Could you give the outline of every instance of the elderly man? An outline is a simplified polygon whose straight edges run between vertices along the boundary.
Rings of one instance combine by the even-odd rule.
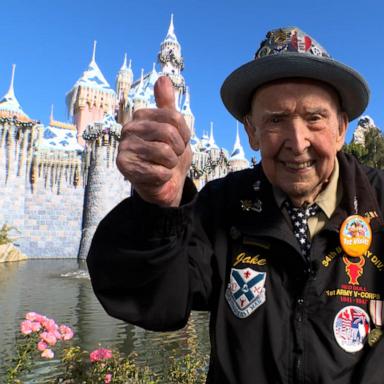
[[[185,325],[191,310],[207,310],[211,312],[210,331],[212,350],[207,382],[219,384],[307,383],[342,384],[360,383],[379,384],[384,382],[382,326],[382,300],[384,292],[383,173],[360,165],[355,159],[340,152],[344,141],[348,122],[360,115],[368,104],[369,92],[366,82],[352,69],[332,59],[321,45],[298,28],[286,28],[269,32],[253,60],[234,71],[224,82],[221,93],[225,106],[236,118],[244,123],[252,149],[261,150],[261,163],[254,168],[230,174],[225,178],[208,183],[199,194],[186,176],[191,160],[188,129],[180,113],[175,110],[172,86],[168,78],[163,77],[158,80],[155,91],[158,109],[137,111],[132,122],[124,127],[117,160],[118,167],[134,186],[135,194],[117,206],[99,225],[89,255],[88,264],[95,292],[109,314],[145,328],[162,331],[176,329]]]

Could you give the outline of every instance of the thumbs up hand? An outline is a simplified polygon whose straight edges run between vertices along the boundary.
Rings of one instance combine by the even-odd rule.
[[[168,77],[162,76],[156,82],[154,91],[157,109],[141,109],[135,112],[132,120],[123,127],[116,161],[118,169],[132,184],[136,191],[145,201],[163,206],[176,206],[180,204],[184,182],[191,163],[192,155],[189,143],[190,131],[181,113],[176,110],[173,85]]]

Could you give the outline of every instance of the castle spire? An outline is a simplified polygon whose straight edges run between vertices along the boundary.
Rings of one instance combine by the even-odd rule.
[[[237,120],[236,123],[236,137],[234,147],[239,148],[237,147],[241,147],[239,132],[239,124]]]
[[[25,120],[30,121],[30,119],[25,113],[22,109],[15,95],[14,88],[14,81],[16,64],[12,64],[12,69],[11,78],[9,88],[7,92],[0,100],[0,117],[12,117],[16,116],[20,120]]]
[[[144,81],[144,70],[142,67],[141,71],[140,82],[136,89],[133,99],[134,107],[135,111],[136,110],[147,107],[147,101],[145,96]]]
[[[184,117],[191,132],[191,133],[192,138],[195,134],[194,126],[195,118],[192,112],[190,105],[190,92],[189,87],[186,87],[186,91],[183,105],[181,109],[181,111]]]
[[[215,142],[213,132],[213,123],[211,120],[210,125],[210,135],[209,142],[211,146],[215,144]]]
[[[170,24],[168,30],[167,36],[166,36],[165,40],[169,40],[176,41],[177,43],[177,38],[175,34],[174,27],[173,16],[174,18],[173,12],[171,15]]]
[[[152,71],[151,72],[149,76],[148,82],[148,86],[152,88],[153,88],[159,76],[156,70],[156,63],[153,63]]]
[[[214,139],[213,128],[214,125],[212,121],[210,123],[210,134],[208,144],[210,149],[219,149],[219,148],[216,144]]]
[[[95,63],[96,49],[97,42],[95,39],[93,45],[93,50],[91,63]]]
[[[12,66],[12,70],[11,79],[8,91],[6,95],[9,95],[7,96],[11,97],[15,98],[14,87],[14,80],[16,64],[13,64]]]
[[[51,107],[50,120],[50,125],[51,123],[54,119],[54,106],[52,103]]]
[[[244,149],[243,148],[240,141],[239,129],[239,125],[237,121],[236,123],[236,137],[230,160],[243,160],[247,161],[245,157]]]
[[[124,54],[124,59],[123,64],[120,69],[121,70],[128,70],[127,63],[127,53]],[[131,60],[130,62],[130,67],[131,65]]]

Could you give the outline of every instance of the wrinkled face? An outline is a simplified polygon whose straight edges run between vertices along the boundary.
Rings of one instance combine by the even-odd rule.
[[[245,118],[245,125],[252,149],[261,151],[262,166],[265,174],[271,183],[285,192],[295,205],[301,205],[306,202],[311,203],[326,184],[333,170],[336,154],[343,146],[348,120],[346,114],[341,112],[337,95],[333,89],[325,84],[309,80],[299,79],[292,79],[277,83],[270,83],[258,89],[255,93],[252,101],[250,114]]]

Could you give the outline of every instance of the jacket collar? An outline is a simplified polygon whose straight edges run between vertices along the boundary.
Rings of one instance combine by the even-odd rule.
[[[239,216],[237,219],[246,233],[253,235],[271,237],[280,239],[288,243],[298,250],[298,244],[282,213],[275,200],[272,186],[263,172],[260,162],[252,171],[252,176],[248,178],[244,189],[238,189],[241,191]],[[369,180],[365,173],[364,169],[353,156],[340,152],[338,154],[339,170],[342,186],[343,195],[340,203],[333,214],[325,229],[338,232],[343,221],[349,216],[354,214],[358,214],[365,217],[370,213],[374,213],[378,216],[370,221],[373,232],[380,230],[383,225],[380,208]]]

